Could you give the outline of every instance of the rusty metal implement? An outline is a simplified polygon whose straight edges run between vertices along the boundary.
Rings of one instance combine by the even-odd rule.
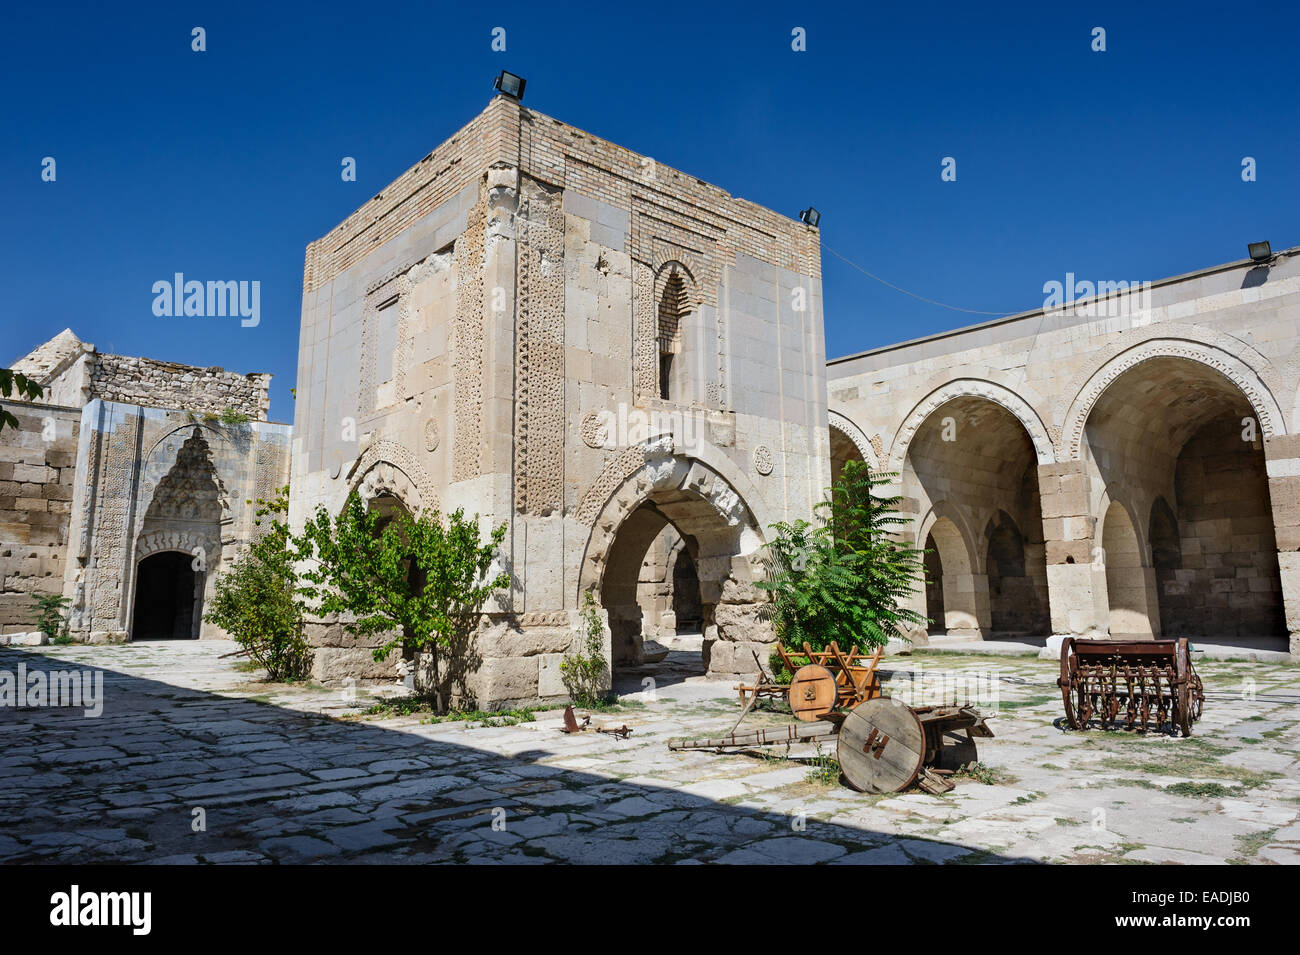
[[[1074,730],[1086,729],[1095,721],[1103,727],[1162,731],[1167,726],[1189,738],[1192,724],[1201,717],[1205,698],[1203,684],[1191,661],[1191,649],[1188,639],[1141,641],[1088,640],[1069,638],[1062,643],[1060,685],[1067,723]]]

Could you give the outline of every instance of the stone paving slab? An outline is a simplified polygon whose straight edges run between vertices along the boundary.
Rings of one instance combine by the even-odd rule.
[[[981,767],[948,794],[862,794],[815,777],[816,748],[808,744],[735,754],[667,750],[671,736],[721,736],[739,716],[732,685],[678,674],[591,722],[633,727],[631,738],[560,734],[558,712],[538,712],[535,721],[503,726],[360,716],[387,687],[344,692],[319,686],[269,684],[220,657],[234,646],[223,641],[0,649],[0,670],[96,668],[105,676],[103,715],[87,718],[79,708],[0,708],[0,862],[114,862],[250,864],[263,862],[881,864],[1089,862],[1294,864],[1300,859],[1300,667],[1269,663],[1198,660],[1210,697],[1193,739],[1093,730],[1077,734],[1063,729],[1055,664],[1030,657],[925,654],[887,659],[890,692],[924,689],[923,675],[992,676],[995,739],[980,741]],[[749,716],[754,725],[778,725],[790,718],[774,711]]]

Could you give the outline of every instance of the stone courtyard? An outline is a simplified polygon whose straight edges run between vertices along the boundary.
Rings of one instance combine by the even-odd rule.
[[[378,697],[402,692],[391,686],[343,690],[312,684],[270,684],[234,662],[228,641],[0,649],[0,670],[103,668],[104,708],[100,718],[84,718],[80,710],[0,707],[0,730],[8,741],[0,762],[6,785],[0,793],[0,862],[268,863],[272,862],[907,863],[963,864],[1073,862],[1282,864],[1300,862],[1300,687],[1294,664],[1197,659],[1209,698],[1193,739],[1106,731],[1064,732],[1054,660],[931,651],[885,659],[886,692],[905,691],[914,672],[994,674],[999,689],[993,739],[980,742],[980,767],[947,795],[866,795],[813,777],[818,754],[810,746],[726,755],[669,752],[668,738],[725,733],[740,714],[731,682],[703,677],[690,640],[676,646],[663,663],[629,673],[614,709],[593,714],[592,724],[632,728],[626,741],[593,732],[564,736],[559,709],[537,711],[530,722],[499,715],[480,722],[424,722],[422,715],[366,715]],[[758,712],[747,723],[786,723],[783,713]]]

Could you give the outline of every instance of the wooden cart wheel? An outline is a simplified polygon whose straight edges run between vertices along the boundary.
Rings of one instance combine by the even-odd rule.
[[[1062,641],[1061,656],[1061,672],[1059,681],[1063,698],[1066,722],[1074,731],[1084,728],[1076,712],[1072,696],[1077,678],[1077,662],[1071,659],[1071,653],[1074,643],[1073,638],[1068,638]]]
[[[834,675],[825,667],[814,663],[800,668],[794,675],[789,686],[788,699],[793,714],[799,721],[810,722],[819,720],[834,709],[837,699],[837,689]]]
[[[900,701],[880,698],[863,702],[848,713],[838,735],[837,756],[843,776],[854,789],[865,792],[898,792],[911,785],[921,770],[926,748],[925,731],[916,713]]]

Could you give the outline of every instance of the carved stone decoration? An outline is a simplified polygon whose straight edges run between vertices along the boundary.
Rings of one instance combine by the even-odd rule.
[[[773,460],[771,450],[767,445],[759,444],[753,451],[753,465],[756,471],[761,475],[765,476],[770,475],[773,469]]]
[[[420,509],[420,496],[411,479],[400,469],[386,462],[379,462],[366,473],[357,490],[362,501],[368,504],[378,497],[390,496],[400,500],[412,513]]]
[[[580,424],[580,434],[583,441],[586,446],[593,449],[606,447],[610,437],[609,432],[609,426],[604,413],[592,410],[586,413],[582,418]]]
[[[938,387],[917,404],[897,432],[890,450],[888,470],[895,473],[902,472],[908,448],[917,431],[933,412],[948,402],[961,397],[980,397],[999,404],[1021,421],[1031,439],[1039,465],[1055,462],[1053,445],[1046,428],[1035,410],[1021,397],[1001,384],[981,379],[959,378]]]
[[[391,467],[406,479],[404,483],[381,486],[389,490],[401,489],[403,494],[396,494],[413,513],[428,507],[440,510],[441,504],[433,482],[411,452],[403,446],[389,440],[376,440],[369,445],[348,473],[350,489],[354,489],[361,493],[361,487],[371,470],[382,463]],[[386,472],[388,480],[399,480]]]
[[[426,422],[424,430],[424,440],[426,451],[432,452],[438,449],[440,438],[440,431],[437,419],[431,416]]]
[[[418,263],[409,263],[383,276],[368,288],[363,309],[362,334],[361,383],[359,393],[359,410],[363,419],[371,417],[376,413],[401,401],[405,393],[405,379],[411,358],[410,333],[410,304],[411,272],[418,267]],[[391,380],[394,388],[381,407],[378,397],[378,375],[381,314],[389,309],[396,309],[396,349],[392,356]]]
[[[144,533],[138,540],[135,555],[137,562],[156,553],[171,551],[182,552],[197,557],[200,552],[204,553],[205,566],[210,568],[217,563],[220,555],[220,543],[212,537],[193,531],[170,529],[160,529]]]
[[[487,202],[481,189],[479,201],[470,212],[466,231],[456,240],[457,302],[451,337],[451,361],[454,371],[454,406],[452,450],[452,480],[461,481],[477,477],[481,470],[483,401],[485,370],[485,346],[483,309],[484,283],[482,266],[485,250]]]
[[[177,455],[175,464],[156,488],[145,516],[145,526],[157,521],[179,521],[201,523],[219,523],[223,516],[224,509],[210,450],[201,428],[195,427],[194,432],[185,442]]]
[[[517,268],[515,436],[515,508],[520,513],[546,515],[558,512],[563,504],[565,281],[563,272],[565,224],[562,193],[528,177],[521,177],[519,211],[516,219],[518,264]]]
[[[1240,359],[1216,346],[1197,341],[1181,339],[1154,338],[1129,346],[1126,350],[1111,348],[1118,353],[1103,359],[1104,364],[1079,386],[1065,418],[1065,425],[1059,440],[1066,446],[1062,450],[1067,460],[1076,460],[1080,457],[1084,431],[1091,410],[1106,389],[1123,373],[1148,360],[1165,357],[1181,358],[1207,366],[1220,373],[1237,387],[1249,403],[1259,420],[1260,430],[1265,438],[1284,431],[1280,408],[1271,392],[1251,367]],[[1233,341],[1225,336],[1217,336],[1220,340]]]
[[[874,470],[878,470],[880,461],[883,455],[879,433],[869,439],[856,423],[840,412],[829,410],[828,415],[828,422],[831,429],[839,432],[849,439],[863,459]]]

